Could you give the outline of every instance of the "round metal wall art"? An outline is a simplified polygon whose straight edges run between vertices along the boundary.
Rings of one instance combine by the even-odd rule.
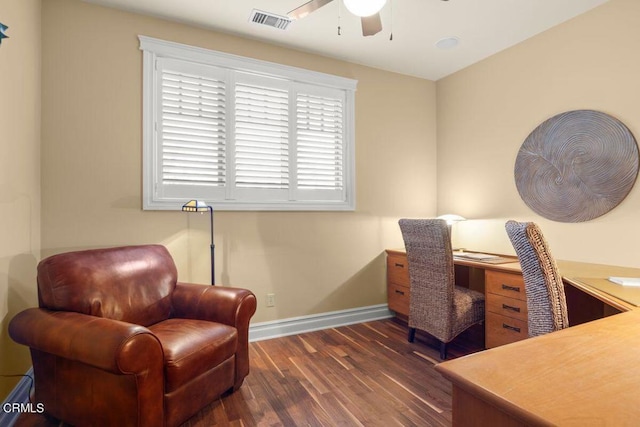
[[[560,222],[583,222],[602,216],[617,206],[627,196],[634,184],[638,173],[639,163],[638,147],[632,134],[622,122],[602,112],[591,110],[576,110],[559,114],[545,121],[532,131],[520,148],[515,163],[515,179],[518,192],[525,203],[534,211],[545,218]]]

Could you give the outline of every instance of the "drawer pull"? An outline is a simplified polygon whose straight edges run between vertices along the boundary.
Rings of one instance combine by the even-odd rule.
[[[516,327],[508,325],[503,323],[503,328],[506,329],[514,331],[518,333],[522,332],[521,331],[521,328]]]
[[[520,313],[521,309],[518,307],[511,306],[506,304],[502,304],[502,308],[505,310],[507,310],[515,312]]]
[[[520,292],[520,287],[516,286],[512,286],[504,284],[502,284],[502,289],[505,290],[511,291]]]
[[[405,295],[405,292],[397,290],[395,290],[395,293],[401,295]]]
[[[395,263],[395,267],[404,268],[404,264],[400,263]]]

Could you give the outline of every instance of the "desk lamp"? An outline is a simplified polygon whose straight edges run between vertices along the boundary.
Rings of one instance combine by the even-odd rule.
[[[211,285],[215,285],[215,267],[214,254],[215,250],[214,237],[213,212],[213,208],[209,206],[204,202],[199,200],[191,200],[182,206],[182,212],[198,212],[203,213],[208,211],[210,214],[210,222],[211,242],[210,246],[211,266]]]
[[[459,215],[453,214],[445,214],[437,217],[437,219],[441,219],[445,220],[449,229],[450,235],[451,240],[453,241],[452,228],[453,225],[458,222],[467,220],[463,217]],[[458,250],[464,250],[461,248],[457,248],[452,250]]]

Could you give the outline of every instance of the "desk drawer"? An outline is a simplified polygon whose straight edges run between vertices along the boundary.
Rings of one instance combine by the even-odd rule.
[[[408,287],[410,283],[409,277],[408,264],[407,260],[406,255],[403,256],[399,255],[389,254],[387,257],[387,281],[394,284]]]
[[[524,321],[501,315],[490,312],[486,314],[486,348],[492,348],[528,338],[528,334],[527,321]]]
[[[487,311],[526,322],[528,321],[527,312],[527,305],[526,301],[514,298],[505,297],[501,295],[493,294],[488,294],[486,300],[486,307]]]
[[[388,303],[389,309],[397,313],[408,317],[409,313],[410,291],[409,293],[410,288],[392,283],[388,283]]]
[[[511,298],[515,298],[526,302],[526,295],[525,291],[524,280],[521,274],[509,273],[488,270],[486,271],[485,280],[486,292],[500,295]]]

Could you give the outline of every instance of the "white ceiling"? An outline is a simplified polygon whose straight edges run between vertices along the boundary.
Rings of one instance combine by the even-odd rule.
[[[294,22],[285,31],[248,22],[252,9],[284,15],[307,0],[84,0],[88,2],[154,16],[237,35],[386,70],[433,80],[437,80],[587,11],[609,0],[389,0],[381,13],[384,30],[372,37],[362,37],[360,20],[349,13],[339,0],[335,0],[303,19]],[[460,41],[457,47],[445,50],[434,47],[437,41],[447,37],[457,37]],[[338,36],[338,24],[342,34]]]

